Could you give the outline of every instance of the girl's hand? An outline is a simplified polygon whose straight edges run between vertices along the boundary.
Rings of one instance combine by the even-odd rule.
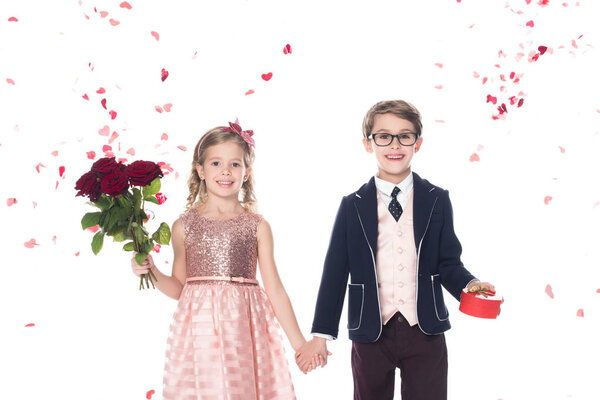
[[[133,256],[131,260],[132,270],[135,275],[139,277],[141,275],[146,274],[150,271],[149,270],[155,267],[155,265],[151,255],[147,255],[145,260],[144,261],[141,265],[136,262],[135,259],[135,255],[137,254],[134,250],[133,255]]]

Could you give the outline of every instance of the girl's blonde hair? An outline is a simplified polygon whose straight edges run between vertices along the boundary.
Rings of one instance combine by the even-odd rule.
[[[245,140],[238,133],[225,131],[225,126],[219,126],[208,131],[199,140],[194,149],[191,173],[188,180],[189,194],[187,201],[186,210],[203,205],[206,201],[208,195],[205,181],[200,179],[196,169],[196,165],[203,165],[206,157],[206,152],[209,147],[231,141],[239,145],[243,150],[243,161],[246,168],[251,168],[254,161],[254,153]],[[256,211],[256,199],[254,191],[254,182],[253,171],[251,170],[241,188],[242,197],[241,204],[245,209],[254,212]]]

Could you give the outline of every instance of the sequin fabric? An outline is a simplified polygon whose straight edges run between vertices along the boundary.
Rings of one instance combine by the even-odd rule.
[[[266,293],[260,285],[218,281],[193,281],[185,284],[179,299],[169,331],[163,385],[163,400],[296,400],[278,322]],[[202,216],[192,209],[181,215],[184,230],[187,268],[187,277],[204,276],[233,276],[255,279],[257,262],[257,230],[262,216],[247,212],[229,220],[214,220]]]
[[[249,212],[244,212],[236,217],[225,220],[217,220],[204,217],[193,208],[182,215],[182,219],[185,239],[187,270],[187,277],[208,276],[221,276],[242,277],[252,279],[256,279],[257,253],[257,242],[256,237],[258,226],[263,217]],[[189,282],[189,284],[206,284],[207,281]]]

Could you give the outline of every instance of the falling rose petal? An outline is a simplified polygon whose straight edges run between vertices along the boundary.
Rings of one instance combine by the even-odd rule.
[[[154,252],[159,253],[160,253],[161,247],[161,245],[160,244],[156,244],[153,249]]]
[[[541,6],[544,7],[548,5],[549,5],[549,0],[539,0],[537,4]]]
[[[116,26],[120,24],[120,21],[116,20],[115,20],[111,18],[109,21],[112,26]]]
[[[177,148],[181,149],[180,150],[185,152],[186,150],[187,152],[187,147],[182,145],[178,145]]]
[[[547,205],[548,205],[551,200],[553,199],[552,196],[545,196],[544,199],[544,204]]]
[[[8,21],[9,22],[18,22],[18,19],[15,17],[13,16],[9,18]]]
[[[534,26],[534,22],[535,21],[531,20],[527,22],[526,25],[527,26],[533,28]]]
[[[161,81],[163,81],[163,82],[168,78],[169,74],[169,72],[163,68],[161,71]]]
[[[511,105],[514,105],[517,101],[517,100],[516,96],[511,96],[509,99]]]
[[[559,148],[560,152],[564,154],[565,152],[565,148],[561,146],[559,146]]]
[[[168,103],[163,106],[163,107],[166,112],[170,112],[173,105],[170,103]]]
[[[81,97],[84,99],[89,101],[89,98],[87,94],[85,94]]]
[[[35,327],[35,323],[29,323],[24,326],[26,327]]]
[[[264,81],[268,81],[272,78],[273,74],[272,72],[268,72],[270,73],[262,74],[261,77]]]
[[[55,245],[56,245],[56,243],[57,237],[55,236],[53,236],[52,240]]]
[[[130,156],[135,156],[135,152],[134,148],[129,148],[126,152],[126,153],[132,155]]]
[[[104,136],[108,136],[110,133],[110,128],[106,125],[98,131],[99,135]]]
[[[174,170],[169,163],[161,162],[157,162],[157,165],[162,169],[160,170],[165,170],[169,172],[174,172]]]
[[[531,0],[524,0],[527,2],[525,3],[529,5],[531,2]]]
[[[480,144],[477,146],[477,151],[482,151],[484,148],[484,146]]]
[[[496,105],[497,101],[497,98],[493,96],[489,95],[487,95],[487,98],[486,103],[490,102],[494,105]]]
[[[80,254],[79,250],[78,252],[75,253],[75,256],[79,256]]]
[[[131,10],[132,8],[132,6],[126,1],[125,1],[120,4],[120,5],[121,8],[125,8]]]
[[[110,144],[119,137],[119,134],[116,132],[114,130],[108,142]]]
[[[475,71],[473,72],[474,78],[479,78],[480,76],[481,75],[477,72]]]
[[[59,185],[59,181],[57,180],[55,184],[55,189],[56,191]]]
[[[159,41],[159,33],[155,31],[151,31],[151,35],[155,38],[156,41]]]
[[[35,168],[38,173],[40,173],[40,167],[46,168],[46,166],[44,164],[40,163],[38,163],[38,164]]]
[[[17,199],[15,198],[8,198],[7,201],[7,206],[9,207],[15,204],[17,204]]]
[[[52,154],[50,155],[56,156],[54,157],[58,156],[58,151],[54,151],[50,153]]]
[[[106,11],[100,11],[99,13],[101,18],[105,18],[110,14]]]
[[[434,88],[440,90],[438,89],[443,89],[443,85],[436,85],[438,86],[434,86]]]
[[[175,179],[178,179],[179,177],[179,172],[176,172],[175,175]]]
[[[165,140],[164,141],[168,140],[168,134],[164,133],[162,133],[161,138],[161,140]]]
[[[114,153],[111,151],[106,151],[105,153],[105,157],[110,157],[108,158],[114,157]]]
[[[485,76],[482,80],[482,84],[485,84],[488,80],[487,76],[486,78]]]
[[[86,152],[87,156],[87,158],[92,160],[95,159],[96,153],[93,151],[88,151],[90,152]]]
[[[542,55],[548,50],[547,46],[544,46],[542,45],[538,47],[538,51],[540,52],[540,55]]]
[[[106,101],[107,101],[104,97],[101,101],[101,103],[102,107],[106,110],[107,109],[106,105]]]
[[[509,77],[512,81],[515,77],[515,72],[511,72],[509,76]]]
[[[577,313],[577,317],[584,317],[584,310],[582,309],[578,309]]]
[[[95,92],[98,94],[104,94],[106,92],[104,88],[102,87],[101,87]]]
[[[252,94],[256,93],[254,91],[254,90],[251,89],[246,92],[245,93],[246,96]]]
[[[112,151],[112,147],[109,145],[103,145],[102,150],[104,152]]]
[[[99,225],[97,225],[90,227],[86,228],[86,230],[94,233],[98,231],[99,229]]]
[[[35,201],[33,201],[32,204],[33,204],[33,208],[36,208],[38,203]]]
[[[524,104],[524,100],[522,97],[518,102],[517,107],[521,108],[520,107]]]
[[[292,54],[292,49],[290,45],[291,44],[286,44],[284,47],[283,51],[284,55],[291,54]]]
[[[545,293],[552,299],[554,299],[554,296],[552,288],[550,284],[547,284],[545,289]]]
[[[434,65],[439,68],[443,68],[443,64],[441,63],[435,63]]]
[[[146,392],[146,399],[149,400],[151,399],[155,392],[155,390],[150,390]]]
[[[110,110],[109,113],[110,117],[111,115],[111,120],[114,120],[116,118],[117,114],[117,112],[113,110]]]
[[[160,193],[158,193],[154,196],[157,198],[159,205],[162,205],[165,201],[166,203],[167,198],[164,194]]]
[[[37,244],[35,238],[34,240],[33,238],[28,241],[24,243],[24,246],[30,249],[35,247],[33,246],[37,246],[40,244]]]
[[[6,81],[7,83],[13,85],[14,87],[15,83],[14,80],[10,78],[7,78]]]
[[[480,160],[480,158],[478,154],[476,153],[474,153],[470,156],[469,161],[472,162],[479,162]]]
[[[155,109],[158,113],[162,113],[163,111],[162,107],[161,107],[157,105],[156,107],[155,105]]]

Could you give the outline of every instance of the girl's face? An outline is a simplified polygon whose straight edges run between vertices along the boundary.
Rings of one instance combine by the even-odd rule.
[[[246,169],[243,159],[244,154],[242,147],[233,142],[230,141],[211,146],[206,151],[206,156],[203,165],[197,165],[196,169],[201,179],[205,179],[208,195],[227,199],[231,198],[238,199],[239,192],[246,178],[250,172],[250,169]]]

